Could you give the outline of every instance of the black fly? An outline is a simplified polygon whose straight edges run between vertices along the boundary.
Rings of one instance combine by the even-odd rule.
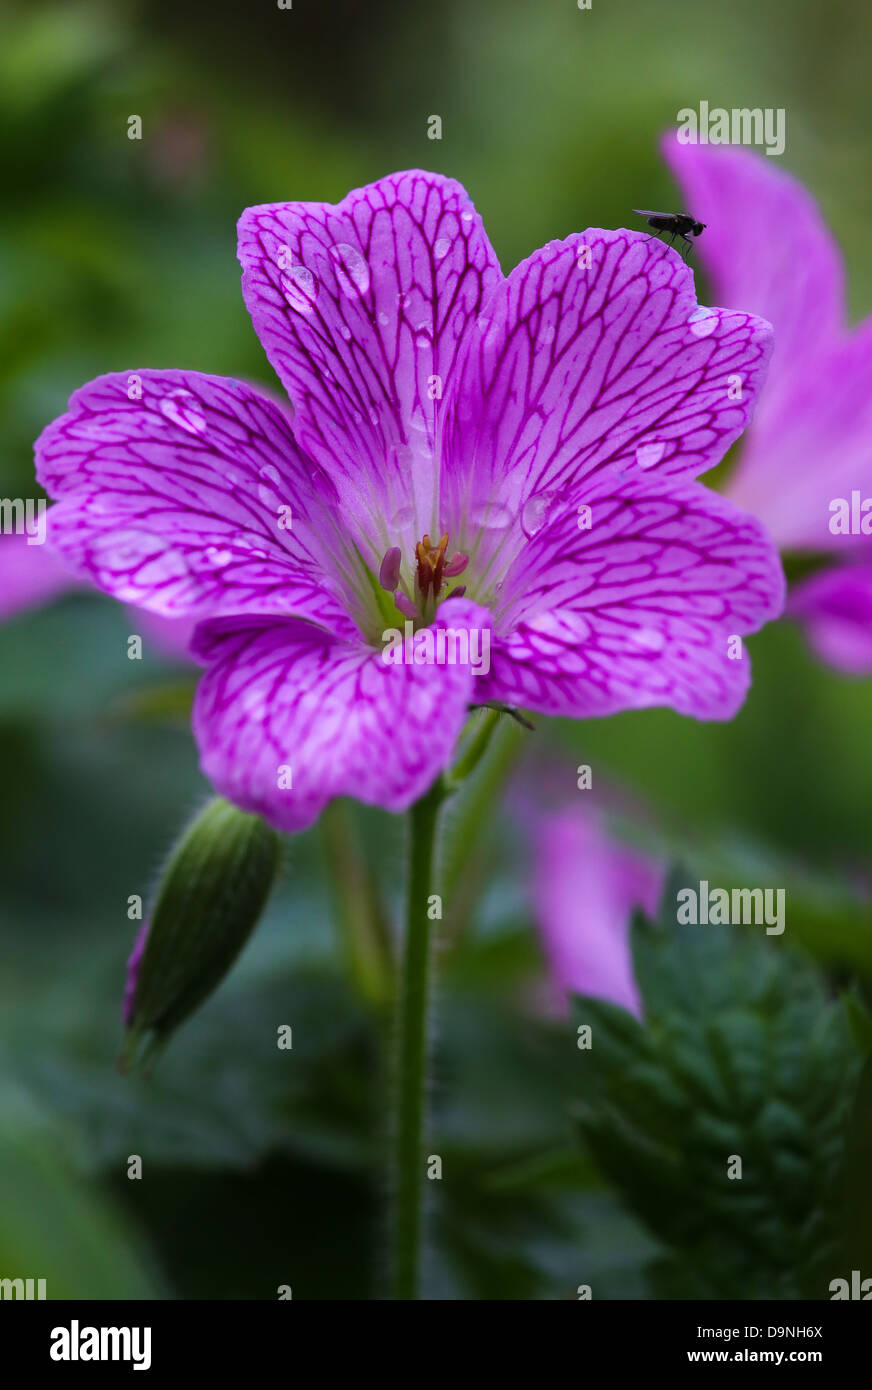
[[[687,214],[674,214],[644,210],[634,209],[635,214],[645,218],[648,225],[655,229],[656,233],[666,232],[670,234],[670,242],[674,243],[676,236],[688,245],[687,255],[688,259],[693,244],[689,236],[698,237],[702,233],[706,225]]]

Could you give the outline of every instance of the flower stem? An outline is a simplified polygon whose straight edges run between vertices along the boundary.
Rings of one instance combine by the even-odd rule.
[[[431,920],[428,914],[434,879],[437,825],[446,787],[440,777],[410,811],[410,853],[407,916],[400,987],[392,1142],[393,1174],[393,1210],[391,1291],[394,1300],[416,1300],[419,1294],[423,1217],[424,1147],[429,1041],[429,1006],[431,963]]]

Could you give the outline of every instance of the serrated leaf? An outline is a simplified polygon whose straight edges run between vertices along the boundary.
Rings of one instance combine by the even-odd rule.
[[[644,1025],[614,1006],[585,996],[574,999],[574,1023],[592,1025],[592,1048],[579,1052],[579,1097],[573,1108],[577,1127],[603,1171],[619,1188],[629,1206],[675,1255],[660,1261],[654,1274],[656,1286],[683,1297],[825,1297],[839,1243],[838,1180],[846,1118],[860,1062],[842,1007],[830,1002],[815,969],[779,939],[772,942],[756,927],[677,925],[675,905],[682,874],[671,877],[657,924],[637,916],[632,929],[633,961],[644,1007]]]

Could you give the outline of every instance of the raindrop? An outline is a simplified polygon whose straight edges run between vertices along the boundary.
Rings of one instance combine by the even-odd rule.
[[[206,430],[206,421],[196,406],[196,398],[193,393],[185,389],[176,389],[160,400],[159,406],[161,413],[166,419],[193,435],[202,435]]]
[[[666,445],[664,441],[651,441],[639,445],[635,452],[636,462],[641,469],[649,469],[659,463],[665,453]]]
[[[291,308],[300,313],[312,314],[317,294],[317,284],[311,272],[304,265],[294,265],[281,278],[282,288],[286,299]]]
[[[341,337],[346,341],[350,340],[352,336],[351,330],[347,325],[343,325],[340,330]]]
[[[403,506],[394,515],[391,520],[391,528],[395,530],[402,530],[414,521],[414,509],[410,506]]]
[[[206,548],[206,555],[211,565],[217,568],[222,568],[229,564],[233,557],[232,551],[212,546]]]
[[[467,208],[461,214],[461,219],[464,223],[468,223],[473,220],[474,214],[471,209]]]
[[[384,311],[380,311],[378,315],[378,319],[379,323],[383,326],[388,326],[389,322],[390,322],[389,317]]]
[[[538,493],[530,496],[524,504],[521,513],[521,523],[523,531],[528,537],[532,537],[545,525],[554,502],[555,498],[553,493]]]
[[[340,243],[331,248],[330,255],[335,267],[337,280],[340,288],[347,298],[355,299],[366,293],[370,285],[370,273],[368,265],[360,251],[346,243]]]
[[[472,510],[470,519],[474,525],[493,530],[505,530],[512,524],[513,514],[509,507],[497,502],[490,502],[475,506]]]
[[[446,237],[441,237],[436,240],[434,247],[434,256],[437,261],[441,261],[449,252],[451,244],[450,239]]]
[[[278,490],[281,486],[281,477],[275,465],[267,465],[259,470],[258,476],[262,480],[258,485],[258,495],[262,503],[266,506],[272,508],[278,503],[281,504],[281,499]]]
[[[718,317],[714,310],[704,306],[698,306],[689,317],[688,322],[695,337],[703,338],[711,335],[717,327]]]

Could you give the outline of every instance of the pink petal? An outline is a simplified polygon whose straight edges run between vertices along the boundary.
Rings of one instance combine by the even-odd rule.
[[[57,597],[80,587],[80,580],[73,575],[48,545],[29,544],[26,534],[1,534],[0,539],[0,620],[5,620],[20,612],[47,604]]]
[[[49,425],[36,443],[38,478],[58,503],[48,514],[49,537],[71,567],[118,599],[146,606],[169,617],[237,611],[295,613],[340,630],[354,630],[329,582],[323,537],[331,533],[330,510],[312,491],[326,487],[296,449],[287,412],[244,383],[182,371],[142,371],[102,376],[75,392],[68,413]],[[128,390],[139,382],[142,398],[129,399]]]
[[[335,638],[303,622],[221,618],[200,625],[194,641],[194,653],[209,664],[194,701],[194,727],[204,773],[221,793],[245,809],[260,813],[280,830],[297,831],[312,823],[328,800],[343,794],[394,811],[404,810],[425,791],[451,758],[476,682],[469,665],[388,665],[380,650]],[[440,607],[435,628],[489,627],[490,616],[468,600],[448,601]]]
[[[594,813],[575,808],[543,819],[535,834],[534,906],[556,990],[564,1001],[568,993],[580,993],[607,1000],[638,1015],[642,1012],[633,973],[628,930],[633,910],[640,907],[654,915],[665,877],[662,868],[608,837]]]
[[[635,232],[593,229],[548,245],[517,267],[491,298],[468,345],[457,382],[453,385],[445,438],[447,505],[444,526],[454,537],[458,518],[470,515],[489,526],[486,507],[519,515],[528,501],[573,486],[600,470],[688,478],[714,466],[746,426],[769,357],[770,326],[746,313],[698,308],[692,272],[671,248]],[[730,399],[731,382],[742,382],[742,399]]]
[[[861,564],[841,567],[818,574],[797,586],[791,593],[787,608],[788,615],[804,623],[812,649],[821,660],[848,675],[865,676],[872,674],[872,564]]]
[[[782,549],[845,550],[864,544],[861,537],[832,535],[829,503],[858,489],[872,497],[872,319],[849,334],[843,327],[843,274],[839,251],[810,193],[766,156],[739,149],[679,144],[672,134],[663,143],[664,154],[683,188],[687,207],[709,226],[698,241],[699,254],[721,302],[761,314],[774,324],[775,344],[769,376],[728,492],[738,505],[761,517]]]
[[[869,547],[870,537],[852,533],[840,534],[829,529],[835,517],[830,505],[840,498],[850,504],[852,492],[859,491],[863,500],[872,497],[872,318],[789,379],[792,394],[777,418],[767,415],[763,423],[754,422],[728,490],[735,503],[761,517],[780,548],[846,552]]]
[[[490,676],[485,683],[487,697],[544,713],[583,717],[662,705],[702,719],[732,718],[743,701],[750,678],[749,656],[728,639],[754,631],[781,612],[785,585],[777,555],[763,526],[719,495],[695,483],[634,482],[632,487],[606,475],[577,492],[591,510],[591,529],[580,529],[576,505],[562,506],[523,551],[502,590],[495,618],[495,645]]]
[[[729,307],[749,311],[772,322],[776,337],[766,392],[757,414],[757,425],[777,413],[792,374],[838,339],[843,329],[843,274],[840,254],[816,204],[802,184],[778,166],[778,161],[762,154],[732,147],[680,144],[672,132],[661,142],[664,156],[681,186],[687,210],[707,225],[694,250],[712,280],[718,300]]]
[[[243,269],[243,294],[259,337],[295,408],[294,430],[300,446],[326,469],[341,492],[350,521],[387,519],[381,553],[392,543],[408,551],[425,531],[437,529],[434,508],[440,396],[453,378],[459,346],[488,292],[501,280],[498,262],[467,194],[456,181],[418,170],[396,174],[349,194],[340,204],[282,203],[249,208],[239,222],[239,256]]]

